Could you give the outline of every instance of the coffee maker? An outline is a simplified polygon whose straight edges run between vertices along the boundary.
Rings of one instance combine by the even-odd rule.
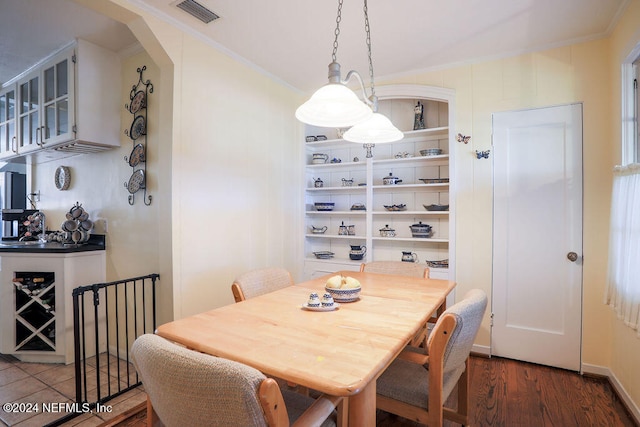
[[[2,240],[15,240],[22,236],[26,230],[23,224],[27,217],[38,211],[26,209],[26,174],[6,171],[0,173],[0,211],[2,223],[1,232]]]

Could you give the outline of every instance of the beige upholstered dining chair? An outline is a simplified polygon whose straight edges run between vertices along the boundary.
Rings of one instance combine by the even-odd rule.
[[[237,277],[232,284],[232,292],[234,296],[235,302],[238,302],[280,289],[289,286],[293,285],[293,280],[291,275],[286,269],[280,268],[266,268],[262,269],[258,269],[247,272]]]
[[[397,261],[374,261],[367,263],[362,263],[360,267],[360,272],[366,272],[384,274],[389,274],[400,275],[423,278],[429,278],[429,268],[421,265],[417,263]]]
[[[487,305],[487,296],[484,291],[475,289],[468,292],[463,299],[446,310],[438,320],[427,341],[427,349],[417,348],[406,348],[377,380],[377,408],[433,427],[441,427],[444,418],[465,425],[469,425],[469,355]],[[457,411],[444,407],[444,403],[457,385],[458,387]]]
[[[342,402],[342,398],[323,395],[316,399],[280,389],[276,381],[265,376],[255,369],[243,364],[190,350],[153,334],[145,334],[136,339],[131,350],[133,361],[147,394],[147,426],[163,425],[167,427],[190,426],[289,426],[291,421],[296,426],[322,425],[326,427],[335,425],[334,409]]]

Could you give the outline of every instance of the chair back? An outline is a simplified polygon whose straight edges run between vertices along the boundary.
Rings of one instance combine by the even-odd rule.
[[[472,289],[466,294],[462,300],[448,308],[437,321],[434,330],[438,329],[440,324],[448,317],[453,317],[456,321],[456,325],[450,336],[446,347],[444,351],[443,364],[443,368],[444,386],[445,390],[453,387],[465,368],[466,361],[469,356],[487,306],[488,299],[486,293],[479,289]],[[427,341],[427,348],[430,348],[436,334],[431,334]],[[445,391],[445,396],[449,394]]]
[[[132,347],[131,352],[133,361],[153,408],[164,425],[168,427],[179,426],[208,426],[212,425],[229,426],[266,426],[267,422],[258,395],[259,386],[266,378],[262,373],[253,368],[239,363],[189,350],[153,334],[146,334],[137,338]]]
[[[398,261],[373,261],[375,262],[362,263],[360,269],[361,272],[366,272],[382,274],[386,274],[401,275],[422,278],[429,278],[429,268],[417,263]]]
[[[285,269],[281,268],[266,268],[262,269],[258,269],[247,272],[237,277],[232,284],[232,291],[236,302],[238,302],[264,294],[275,291],[294,284],[291,274]]]

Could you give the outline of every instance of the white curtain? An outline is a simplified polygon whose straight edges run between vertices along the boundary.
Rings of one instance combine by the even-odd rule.
[[[613,307],[617,313],[618,317],[624,321],[626,325],[638,331],[640,337],[640,164],[633,164],[625,166],[615,166],[614,174],[611,214],[609,256],[608,283],[605,299],[605,303]]]

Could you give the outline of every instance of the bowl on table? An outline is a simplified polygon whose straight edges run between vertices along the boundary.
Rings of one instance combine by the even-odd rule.
[[[356,278],[340,275],[336,275],[329,278],[325,284],[325,291],[330,294],[336,302],[352,302],[358,300],[361,289],[361,284]]]
[[[333,297],[334,301],[339,302],[352,302],[358,300],[360,295],[361,287],[353,288],[335,288],[325,287],[325,290]]]

